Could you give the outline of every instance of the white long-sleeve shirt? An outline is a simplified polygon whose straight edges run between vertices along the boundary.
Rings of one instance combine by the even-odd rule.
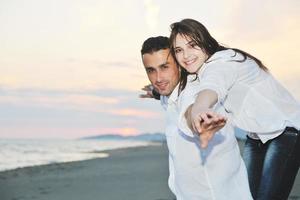
[[[232,121],[234,125],[246,131],[250,137],[261,140],[263,143],[280,135],[287,126],[294,127],[299,130],[300,128],[300,105],[284,87],[269,73],[262,70],[253,60],[249,58],[243,62],[236,62],[233,60],[242,60],[244,56],[231,50],[225,50],[214,53],[209,59],[201,68],[198,73],[199,78],[195,81],[199,83],[194,85],[193,91],[199,91],[207,89],[214,90],[218,95],[218,102],[223,105],[225,110],[227,111],[226,116]],[[182,114],[180,120],[184,120]],[[190,131],[188,134],[191,135]]]
[[[178,98],[177,87],[169,97],[161,97],[162,104],[166,111],[167,118],[166,135],[169,152],[169,168],[170,172],[169,181],[169,187],[176,196],[177,200],[239,200],[241,199],[246,200],[252,199],[249,188],[247,174],[245,166],[240,154],[236,139],[235,138],[233,128],[230,124],[226,125],[222,130],[218,132],[210,142],[206,149],[201,149],[199,145],[199,138],[193,135],[189,136],[178,129],[179,123],[185,123],[177,121],[182,107],[191,102],[195,101],[196,93],[193,94],[189,88],[195,83],[189,82]]]

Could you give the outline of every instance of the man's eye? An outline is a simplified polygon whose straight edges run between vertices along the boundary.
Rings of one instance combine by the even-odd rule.
[[[146,69],[147,74],[148,73],[151,73],[155,70],[151,69]]]

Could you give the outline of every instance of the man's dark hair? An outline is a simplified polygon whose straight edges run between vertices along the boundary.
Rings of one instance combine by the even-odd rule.
[[[170,38],[162,36],[159,36],[155,37],[151,37],[144,41],[141,51],[141,55],[143,55],[147,53],[151,53],[156,52],[160,50],[168,49],[170,48],[170,44],[169,39]],[[153,97],[158,100],[160,99],[160,94],[154,89],[153,88],[152,93]]]
[[[159,36],[155,37],[151,37],[144,41],[141,51],[141,55],[143,55],[147,53],[152,53],[161,50],[165,49],[169,49],[170,48],[170,44],[169,39],[170,38],[162,36]]]

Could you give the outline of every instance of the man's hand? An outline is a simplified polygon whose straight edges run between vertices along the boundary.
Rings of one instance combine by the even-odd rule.
[[[154,87],[150,84],[148,85],[146,85],[141,89],[147,93],[145,94],[140,94],[139,97],[142,98],[153,98],[159,100],[160,98],[160,94],[156,91],[155,91]]]
[[[152,90],[154,89],[152,85],[150,84],[148,85],[146,85],[141,89],[147,93],[145,94],[140,94],[139,97],[142,98],[154,98],[153,95]]]

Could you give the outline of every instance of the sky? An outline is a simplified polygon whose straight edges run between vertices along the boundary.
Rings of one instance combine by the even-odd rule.
[[[0,138],[76,138],[104,134],[134,135],[144,133],[164,132],[164,112],[158,101],[138,98],[142,87],[149,83],[141,61],[140,51],[143,41],[149,37],[161,35],[169,36],[170,24],[185,18],[192,18],[202,22],[219,42],[228,46],[242,49],[258,57],[270,70],[273,75],[293,94],[296,99],[300,100],[300,68],[299,63],[300,53],[299,49],[300,43],[300,1],[296,0],[251,0],[216,0],[212,1],[196,0],[184,1],[172,0],[27,0],[0,0]]]

